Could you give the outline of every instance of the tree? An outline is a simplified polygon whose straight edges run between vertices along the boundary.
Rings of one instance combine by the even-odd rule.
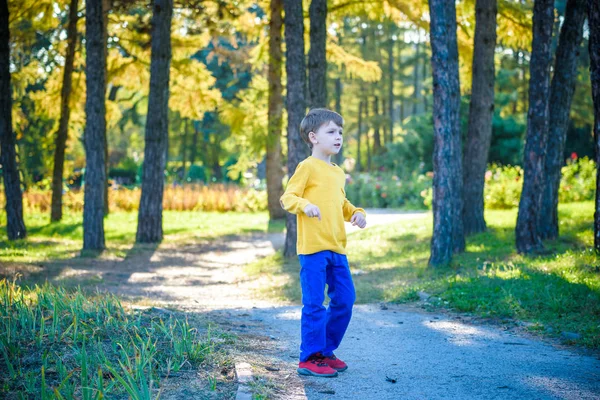
[[[453,253],[464,250],[464,236],[462,222],[462,166],[459,118],[460,104],[460,90],[458,68],[458,52],[456,34],[456,13],[454,1],[430,0],[429,4],[431,20],[430,31],[432,53],[433,93],[434,100],[433,115],[434,124],[433,187],[433,210],[434,224],[429,265],[436,266],[449,263]]]
[[[308,68],[309,108],[326,107],[327,101],[327,92],[326,81],[327,71],[326,50],[327,28],[326,24],[327,14],[327,0],[312,0],[309,8],[310,28],[310,47],[308,57]]]
[[[595,159],[597,167],[594,224],[594,247],[597,252],[600,251],[600,3],[594,0],[588,0],[588,25],[590,30],[589,39],[589,55],[591,60],[590,75],[594,108],[594,129]]]
[[[554,20],[554,0],[535,0],[533,18],[533,31],[532,50],[530,66],[529,103],[526,140],[523,165],[524,172],[523,187],[519,205],[516,229],[516,246],[519,253],[529,253],[541,250],[543,246],[538,228],[539,215],[543,190],[545,154],[548,131],[548,112],[550,88],[550,72],[552,31]]]
[[[7,235],[10,241],[27,237],[27,233],[23,218],[23,206],[20,177],[16,157],[16,140],[12,126],[12,96],[10,66],[10,37],[8,4],[6,0],[0,0],[0,161],[3,173],[6,202],[5,208],[7,215]]]
[[[168,134],[168,118],[169,86],[171,55],[171,23],[173,11],[173,0],[154,0],[152,21],[151,40],[150,86],[145,137],[145,147],[143,168],[142,191],[138,216],[138,222],[136,238],[137,243],[156,243],[161,241],[163,237],[162,220],[162,211],[164,187],[164,172],[166,165]]]
[[[67,48],[63,76],[63,81],[61,91],[61,114],[55,140],[54,167],[53,171],[52,184],[51,221],[60,221],[62,218],[62,198],[64,167],[66,144],[68,137],[68,132],[70,113],[69,99],[71,94],[75,52],[77,41],[78,0],[70,0],[67,34]]]
[[[583,28],[586,12],[586,0],[568,0],[565,13],[565,17],[561,30],[556,55],[555,66],[550,88],[548,141],[546,148],[545,176],[541,208],[538,226],[541,239],[554,239],[558,237],[558,194],[561,176],[561,168],[564,162],[563,154],[569,124],[571,105],[575,89],[579,52],[583,35]]]
[[[86,114],[86,123],[84,137],[84,144],[86,156],[83,227],[84,233],[83,250],[101,250],[105,248],[104,221],[104,204],[106,175],[104,143],[106,132],[106,107],[105,103],[106,61],[106,55],[104,43],[104,29],[102,0],[86,0],[86,86],[87,92],[85,108]]]
[[[282,0],[271,0],[270,5],[269,40],[269,65],[268,69],[269,83],[268,118],[269,123],[266,151],[266,174],[269,216],[271,220],[285,217],[285,212],[279,203],[279,199],[283,193],[282,181],[283,177],[281,146],[281,137],[283,104],[282,71],[282,27],[283,23],[282,16]]]
[[[494,106],[494,86],[495,78],[494,55],[496,44],[496,26],[497,4],[496,0],[478,0],[476,6],[476,21],[472,70],[472,89],[470,106],[468,131],[465,146],[463,162],[463,221],[465,234],[477,233],[486,230],[484,215],[484,199],[483,194],[486,168],[492,133],[492,121]]]
[[[286,50],[287,98],[286,104],[288,117],[287,134],[288,154],[287,167],[289,176],[293,175],[298,164],[308,153],[308,147],[301,138],[299,130],[301,121],[305,114],[306,108],[305,103],[306,73],[304,47],[304,33],[302,0],[284,0],[284,9],[285,15],[284,19]],[[297,220],[295,215],[287,213],[286,222],[286,236],[284,248],[284,257],[296,257],[297,227]]]

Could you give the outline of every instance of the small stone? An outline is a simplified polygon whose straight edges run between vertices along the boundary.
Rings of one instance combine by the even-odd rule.
[[[427,301],[431,296],[425,292],[421,291],[418,291],[417,294],[419,297],[421,301]]]
[[[581,335],[577,333],[564,331],[566,332],[562,332],[561,336],[566,339],[569,340],[577,340],[581,338]]]

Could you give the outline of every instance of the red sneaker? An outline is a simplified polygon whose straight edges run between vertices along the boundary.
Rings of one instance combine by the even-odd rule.
[[[320,354],[313,354],[308,360],[299,363],[299,366],[297,370],[298,374],[302,375],[324,377],[338,377],[338,372],[327,364],[324,359]]]
[[[344,371],[348,368],[347,364],[343,361],[339,359],[333,354],[329,357],[325,356],[321,356],[323,357],[323,361],[330,367],[335,370],[339,372],[343,372]]]

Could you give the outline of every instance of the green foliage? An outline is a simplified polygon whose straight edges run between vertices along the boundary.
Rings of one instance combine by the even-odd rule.
[[[431,174],[426,175],[414,173],[401,180],[397,175],[382,172],[375,175],[365,173],[361,174],[355,174],[349,178],[346,187],[347,198],[355,205],[364,208],[397,208],[413,210],[426,209],[423,197],[432,183]]]

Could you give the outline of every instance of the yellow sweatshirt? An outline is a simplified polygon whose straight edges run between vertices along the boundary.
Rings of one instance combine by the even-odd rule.
[[[344,255],[347,241],[344,220],[349,222],[354,212],[361,212],[366,215],[365,211],[352,205],[346,198],[344,188],[346,179],[344,171],[338,166],[311,156],[298,164],[295,172],[289,181],[285,192],[280,200],[282,207],[287,211],[297,215],[298,228],[297,241],[297,254],[311,254],[325,250],[329,250]],[[321,220],[316,217],[309,217],[303,212],[307,204],[314,204],[320,208]]]

